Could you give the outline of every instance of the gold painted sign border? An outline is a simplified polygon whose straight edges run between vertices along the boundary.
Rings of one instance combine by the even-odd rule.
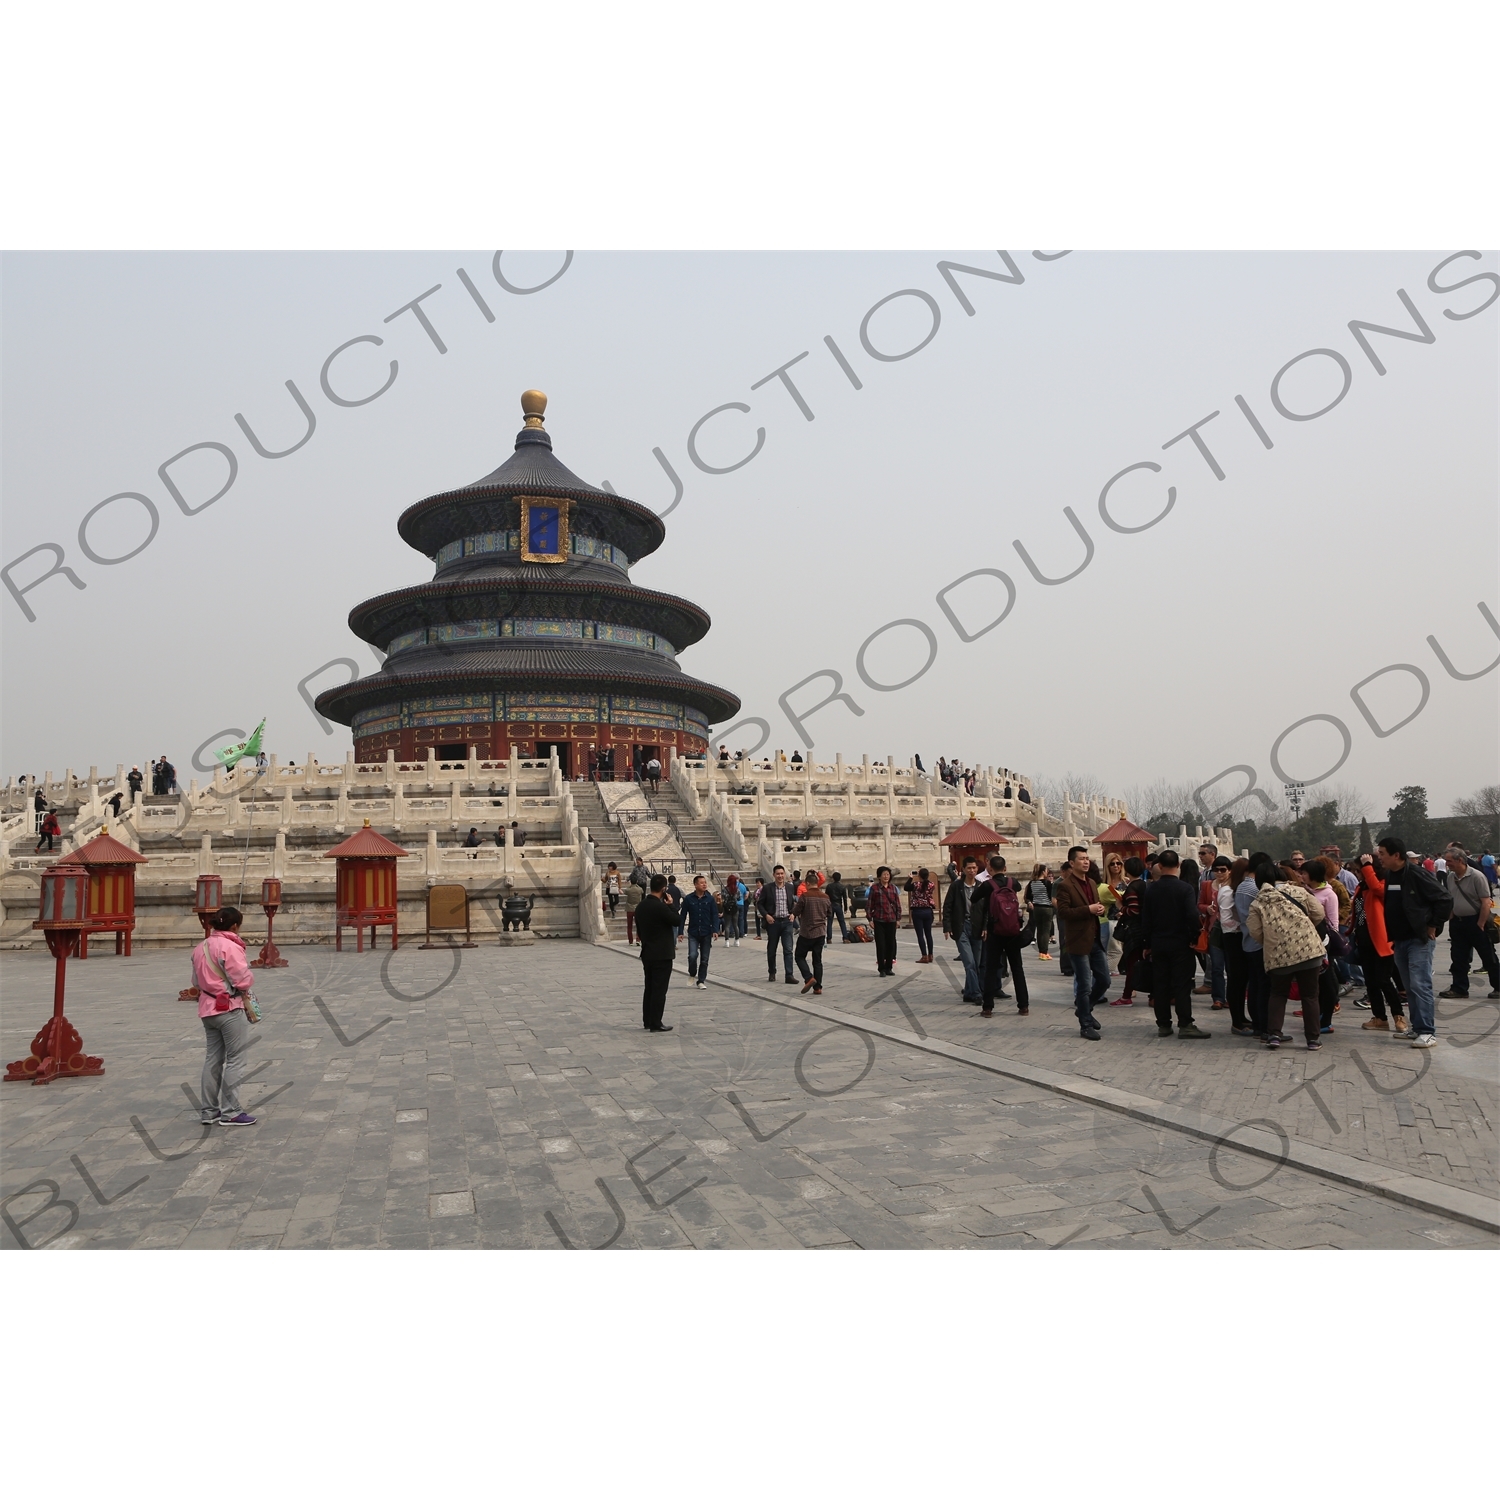
[[[521,553],[523,560],[528,562],[555,563],[567,561],[570,554],[570,503],[566,500],[524,496],[520,498],[521,512]],[[530,535],[530,511],[533,504],[558,511],[558,551],[554,553],[538,553],[531,551],[528,544]]]

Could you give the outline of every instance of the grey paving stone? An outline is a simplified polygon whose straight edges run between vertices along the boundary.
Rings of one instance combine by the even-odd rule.
[[[118,966],[109,955],[70,970],[70,1015],[107,1055],[106,1077],[0,1094],[6,1194],[45,1177],[79,1207],[79,1223],[56,1246],[562,1248],[548,1212],[575,1245],[665,1248],[1027,1248],[1129,1246],[1495,1246],[1495,1235],[1375,1193],[1264,1161],[1024,1082],[874,1035],[875,1062],[853,1088],[830,1094],[864,1069],[869,1053],[854,1032],[828,1034],[829,1021],[728,989],[669,996],[670,1037],[644,1039],[638,1028],[638,977],[619,955],[561,942],[515,953],[470,949],[457,981],[419,1006],[370,997],[372,970],[311,949],[262,981],[269,1013],[247,1099],[268,1099],[253,1130],[201,1132],[181,1084],[197,1088],[202,1031],[171,1006],[181,955],[148,954]],[[1334,1133],[1306,1090],[1307,1060],[1228,1047],[1158,1047],[1146,1013],[1110,1013],[1106,1044],[1082,1051],[1070,1036],[1065,987],[1053,974],[1038,975],[1031,1020],[978,1027],[934,974],[921,973],[902,992],[932,1038],[1015,1055],[1021,1062],[1210,1117],[1274,1119],[1291,1139],[1459,1189],[1494,1191],[1500,1042],[1480,1039],[1457,1073],[1439,1049],[1420,1079],[1409,1048],[1383,1052],[1340,1022],[1316,1064],[1336,1067],[1318,1086],[1341,1128]],[[30,954],[0,955],[2,1043],[21,1056],[50,1001],[51,964]],[[857,969],[866,956],[833,951],[825,1001],[854,1020],[898,1024],[895,1006],[864,1007],[878,985]],[[352,1048],[339,1048],[311,1000],[318,993],[354,1036],[399,1005],[395,1020]],[[748,947],[715,955],[726,976],[754,978],[764,956]],[[1365,1080],[1355,1050],[1383,1087],[1399,1087],[1411,1124]],[[116,1202],[99,1204],[70,1160],[77,1153],[106,1199],[145,1178]],[[35,1225],[39,1238],[67,1222],[57,1211]],[[420,976],[430,955],[412,953],[408,976]],[[149,1133],[161,1162],[129,1121],[134,1114]],[[625,1228],[596,1184],[602,1178],[620,1209]]]

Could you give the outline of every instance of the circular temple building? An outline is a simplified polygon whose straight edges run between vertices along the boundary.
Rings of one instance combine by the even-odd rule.
[[[649,508],[585,483],[556,459],[543,424],[546,396],[530,390],[520,398],[525,420],[512,456],[495,471],[465,488],[433,496],[410,507],[397,523],[401,537],[436,565],[432,581],[365,601],[349,614],[353,633],[388,654],[380,672],[319,694],[317,711],[352,728],[357,760],[424,758],[430,748],[439,759],[463,759],[474,746],[480,759],[545,756],[555,747],[565,776],[599,773],[623,778],[653,756],[706,754],[710,726],[740,711],[735,695],[683,674],[676,657],[707,634],[711,619],[696,604],[631,584],[628,569],[663,544],[666,526]]]

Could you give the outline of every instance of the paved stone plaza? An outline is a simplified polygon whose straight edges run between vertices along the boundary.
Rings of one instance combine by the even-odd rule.
[[[1028,953],[1033,1013],[1023,1022],[1004,1006],[987,1022],[958,1000],[955,965],[914,966],[915,944],[905,932],[895,982],[876,978],[871,948],[832,946],[822,1000],[766,978],[762,947],[715,948],[710,988],[695,992],[679,965],[668,1000],[669,1035],[641,1031],[636,951],[556,939],[528,948],[350,953],[290,948],[291,968],[257,978],[265,1011],[242,1098],[262,1123],[241,1131],[198,1126],[196,1093],[203,1049],[195,1008],[174,999],[188,972],[185,951],[70,964],[68,1015],[107,1067],[106,1077],[0,1089],[6,1247],[809,1247],[1492,1247],[1500,1096],[1500,1005],[1480,999],[1439,1003],[1440,1047],[1426,1054],[1357,1028],[1366,1013],[1343,1008],[1321,1053],[1265,1054],[1204,1010],[1212,1041],[1159,1040],[1148,1008],[1105,1009],[1102,1043],[1078,1039],[1068,981]],[[52,962],[42,954],[3,956],[5,1059],[22,1056],[51,1005]],[[1235,1146],[1280,1130],[1288,1146],[1268,1159]]]

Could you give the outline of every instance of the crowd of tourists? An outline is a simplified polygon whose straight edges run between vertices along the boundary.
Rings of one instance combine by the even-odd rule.
[[[22,786],[29,782],[32,789],[32,807],[37,841],[34,852],[55,852],[56,842],[63,834],[56,806],[48,801],[41,784],[35,776],[21,777]],[[168,794],[177,790],[176,772],[164,753],[158,761],[150,763],[153,795]],[[130,800],[133,804],[144,787],[144,778],[138,766],[133,765],[126,778]],[[120,815],[126,792],[118,788],[105,802],[117,819]]]
[[[936,774],[940,782],[950,787],[963,790],[966,795],[974,795],[978,778],[981,773],[978,767],[964,765],[961,761],[939,757],[936,767]],[[1001,767],[996,774],[998,780],[1004,783],[999,795],[1008,802],[1014,796],[1023,803],[1029,804],[1031,800],[1029,791],[1023,786],[1016,792],[1012,772]],[[916,769],[926,774],[919,754],[913,758]]]
[[[676,944],[686,941],[689,978],[704,988],[715,938],[739,947],[750,930],[765,944],[769,982],[802,983],[802,993],[823,994],[825,947],[835,922],[845,942],[872,941],[877,977],[893,976],[903,922],[916,938],[916,964],[934,963],[934,929],[952,943],[964,976],[961,1000],[991,1018],[998,1000],[1013,1000],[1017,1017],[1031,1014],[1024,950],[1070,976],[1080,1036],[1093,1042],[1103,1038],[1103,1008],[1151,1004],[1159,1036],[1201,1041],[1214,1035],[1194,1018],[1193,999],[1206,996],[1210,1012],[1227,1012],[1230,1034],[1274,1050],[1294,1040],[1284,1026],[1299,1019],[1307,1050],[1319,1050],[1347,999],[1364,1031],[1385,1032],[1422,1049],[1436,1044],[1435,1000],[1467,998],[1474,963],[1490,981],[1489,998],[1500,998],[1495,860],[1487,850],[1478,860],[1456,845],[1423,860],[1391,835],[1369,853],[1345,861],[1337,847],[1277,860],[1262,852],[1232,859],[1205,842],[1194,860],[1168,849],[1142,857],[1107,856],[1102,871],[1085,846],[1073,846],[1060,872],[1038,863],[1018,879],[1000,854],[948,865],[946,888],[924,867],[901,881],[883,864],[868,885],[776,865],[770,882],[729,875],[716,891],[701,873],[684,894],[673,876],[651,875],[640,859],[626,878],[611,864],[604,886],[611,913],[625,900],[628,942],[664,931],[659,911],[642,916],[648,898],[670,915],[671,943],[655,942],[657,973],[669,975]],[[1446,928],[1450,944],[1450,985],[1434,994],[1436,941]],[[655,1003],[648,975],[648,1018]],[[1118,975],[1121,994],[1107,998]]]

